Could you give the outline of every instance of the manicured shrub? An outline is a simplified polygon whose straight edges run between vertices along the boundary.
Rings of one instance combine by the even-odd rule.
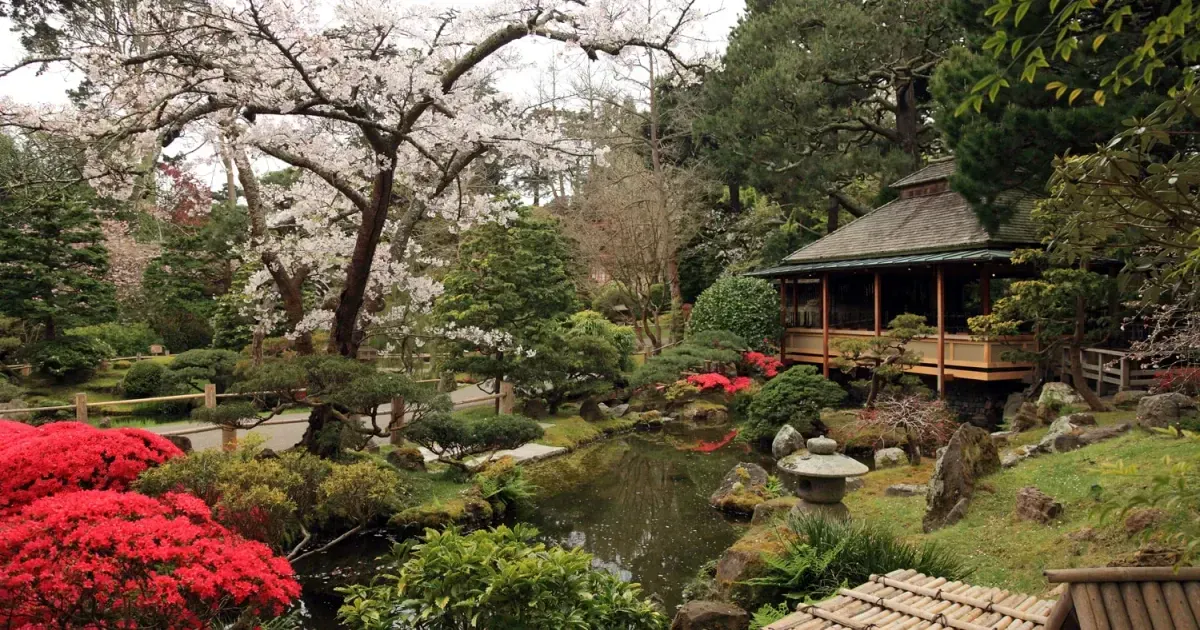
[[[748,366],[768,379],[776,376],[782,367],[782,363],[778,358],[760,352],[750,351],[742,354],[743,360]]]
[[[213,349],[199,349],[187,351],[175,356],[169,367],[170,372],[179,380],[186,383],[197,381],[214,383],[218,393],[224,393],[235,380],[235,367],[242,357],[237,353],[229,350]]]
[[[684,373],[698,370],[707,364],[736,364],[747,347],[746,342],[740,337],[727,331],[706,331],[691,334],[679,345],[665,350],[659,354],[648,358],[644,364],[638,368],[630,378],[630,383],[636,387],[652,384],[661,384],[672,383],[680,379]]]
[[[778,341],[780,332],[779,295],[775,288],[766,280],[739,276],[727,276],[718,280],[699,295],[692,310],[689,326],[689,333],[717,330],[729,331],[740,336],[754,349],[761,350]]]
[[[716,391],[722,391],[730,395],[749,389],[753,383],[749,377],[739,376],[731,379],[722,374],[716,373],[693,374],[687,377],[687,382],[698,387],[701,392]]]
[[[94,373],[102,361],[115,355],[113,349],[102,341],[91,337],[75,336],[65,336],[50,340],[42,341],[27,347],[26,355],[30,363],[37,372],[60,381],[71,381],[82,380]]]
[[[72,328],[66,331],[68,335],[91,337],[102,341],[109,345],[118,356],[148,355],[150,351],[150,345],[162,344],[162,338],[147,324],[142,322],[126,323],[111,322],[89,326]]]
[[[780,537],[785,549],[781,554],[766,554],[767,570],[765,575],[748,580],[749,585],[763,588],[775,594],[774,601],[791,600],[820,600],[835,594],[837,589],[864,583],[874,574],[882,575],[898,569],[912,569],[922,573],[954,580],[966,577],[970,572],[958,556],[932,543],[918,545],[907,544],[879,525],[857,520],[828,519],[818,515],[793,515],[788,518],[785,532]]]
[[[499,414],[467,419],[461,415],[437,414],[410,425],[405,431],[405,438],[426,448],[438,455],[440,461],[465,469],[470,468],[462,461],[469,455],[515,448],[542,437],[544,432],[540,425],[531,419],[521,416]]]
[[[22,397],[25,393],[24,389],[0,377],[0,403],[7,403]]]
[[[124,376],[120,386],[121,391],[125,398],[134,399],[155,397],[161,395],[171,383],[165,367],[157,362],[149,361],[140,361],[133,365]]]
[[[133,364],[133,362],[126,360],[120,360],[112,363],[112,368],[115,370],[127,370],[131,368]]]
[[[758,439],[772,436],[785,424],[790,424],[803,433],[811,431],[822,408],[836,406],[846,398],[846,393],[841,387],[818,374],[814,366],[798,365],[790,368],[765,384],[755,396],[748,408],[749,422],[747,428],[747,437]]]
[[[519,629],[554,628],[658,630],[666,626],[666,619],[653,603],[644,598],[638,585],[625,582],[608,572],[592,568],[592,556],[578,549],[569,550],[534,542],[538,531],[525,525],[462,534],[452,528],[442,533],[428,529],[424,540],[410,549],[400,549],[392,557],[399,567],[392,575],[378,577],[371,586],[356,586],[340,589],[347,597],[338,615],[348,627],[375,630],[412,626],[412,620],[419,618],[421,630],[449,630],[463,628],[502,628]]]
[[[263,544],[244,540],[213,521],[208,507],[196,497],[176,493],[157,499],[133,493],[87,491],[42,498],[0,524],[0,628],[206,628],[236,619],[242,611],[271,617],[280,613],[301,594],[291,566]]]
[[[145,469],[183,455],[179,449],[163,437],[138,429],[125,428],[101,430],[78,422],[58,422],[35,428],[0,420],[0,435],[7,434],[11,437],[0,442],[0,516],[11,514],[40,498],[82,490],[126,490]]]

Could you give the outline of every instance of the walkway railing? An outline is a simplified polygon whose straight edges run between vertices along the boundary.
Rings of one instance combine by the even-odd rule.
[[[1103,395],[1106,384],[1115,385],[1118,391],[1134,388],[1147,387],[1154,384],[1155,369],[1142,369],[1136,361],[1126,351],[1096,348],[1085,348],[1080,350],[1083,372],[1086,379],[1095,381],[1094,391],[1098,396]],[[1062,375],[1064,382],[1069,378],[1068,367],[1070,363],[1070,354],[1068,349],[1064,349],[1062,364],[1063,368]]]

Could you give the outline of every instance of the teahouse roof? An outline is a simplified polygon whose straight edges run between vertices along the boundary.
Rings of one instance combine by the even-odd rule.
[[[1067,589],[1048,617],[1047,630],[1085,630],[1108,629],[1157,630],[1161,628],[1194,629],[1200,627],[1200,568],[1144,567],[1109,567],[1105,568],[1048,570],[1044,573],[1049,582],[1067,584]]]
[[[873,210],[836,231],[798,250],[784,259],[785,265],[772,270],[762,270],[751,275],[775,275],[803,269],[786,269],[786,266],[841,261],[866,261],[865,267],[892,264],[879,259],[913,255],[976,251],[996,252],[1000,255],[982,254],[980,258],[1009,259],[1013,248],[1038,245],[1038,230],[1031,219],[1032,199],[1015,203],[1010,219],[993,233],[987,231],[965,198],[944,185],[956,166],[952,158],[934,162],[891,185],[901,190],[901,197]]]
[[[874,628],[949,628],[959,630],[985,630],[991,628],[1003,628],[1009,630],[1040,630],[1046,627],[1047,617],[1056,602],[996,588],[982,587],[925,575],[912,570],[902,569],[880,576],[872,576],[870,581],[853,589],[840,589],[837,596],[813,606],[801,605],[797,612],[767,626],[763,630],[866,630]]]

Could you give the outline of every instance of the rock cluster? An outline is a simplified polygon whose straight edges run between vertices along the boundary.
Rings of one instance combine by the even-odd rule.
[[[1132,425],[1126,423],[1095,428],[1085,431],[1081,427],[1086,425],[1078,425],[1071,421],[1072,416],[1080,422],[1095,421],[1091,414],[1074,414],[1057,419],[1052,425],[1046,436],[1037,445],[1027,445],[1005,452],[1001,460],[1002,466],[1006,468],[1014,466],[1025,459],[1042,454],[1069,452],[1095,443],[1116,437],[1129,431]]]
[[[929,532],[954,523],[963,518],[978,479],[999,470],[1001,464],[998,451],[988,431],[965,423],[954,433],[943,454],[939,456],[929,484],[926,513],[923,520],[923,531]]]

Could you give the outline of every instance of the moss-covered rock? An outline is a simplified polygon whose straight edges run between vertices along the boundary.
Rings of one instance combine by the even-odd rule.
[[[768,566],[764,555],[781,555],[786,550],[784,537],[789,535],[786,527],[779,524],[752,528],[723,554],[717,563],[714,579],[718,594],[722,599],[736,604],[748,610],[755,610],[770,599],[771,595],[768,588],[749,585],[744,582],[766,575]]]
[[[726,405],[706,400],[695,400],[684,406],[680,412],[680,417],[687,422],[702,426],[715,426],[729,423],[730,415]]]
[[[752,515],[757,505],[772,498],[766,487],[768,480],[768,474],[761,466],[751,463],[741,463],[736,466],[724,477],[720,486],[710,497],[710,505],[719,510],[729,513],[745,515]]]
[[[458,497],[445,501],[427,504],[407,509],[393,516],[389,523],[393,527],[410,530],[420,531],[427,528],[442,529],[452,525],[470,529],[489,526],[495,517],[493,506],[479,494],[478,488],[471,488]]]
[[[791,496],[784,496],[764,501],[755,506],[751,523],[752,526],[757,526],[766,525],[785,517],[789,512],[801,499]]]

